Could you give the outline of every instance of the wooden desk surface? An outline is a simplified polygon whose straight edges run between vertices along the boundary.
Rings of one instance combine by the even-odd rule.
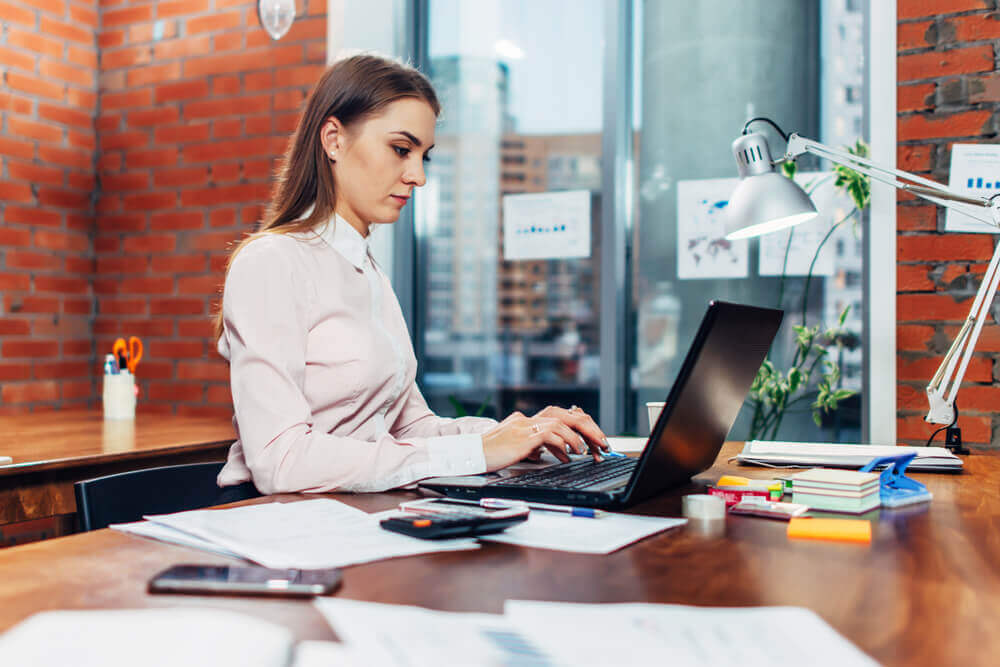
[[[1000,634],[995,630],[1000,608],[1000,457],[988,453],[968,457],[964,475],[914,473],[935,495],[931,505],[880,513],[871,546],[787,540],[784,522],[748,517],[728,517],[725,536],[705,537],[686,527],[655,536],[607,556],[582,555],[487,543],[477,552],[442,553],[347,567],[340,596],[363,600],[418,605],[444,610],[500,612],[504,599],[540,599],[588,602],[648,602],[722,606],[793,605],[809,607],[875,659],[887,665],[990,664],[1000,649]],[[290,626],[300,638],[334,638],[332,632],[307,602],[231,598],[148,596],[144,584],[158,570],[180,562],[230,562],[221,557],[102,530],[0,550],[0,631],[43,609],[161,607],[182,604],[237,610]],[[728,443],[717,465],[683,489],[637,507],[635,512],[679,516],[680,496],[729,471],[755,477],[772,477],[773,471],[724,463],[737,447]],[[368,511],[386,510],[413,493],[332,496]]]
[[[62,516],[66,525],[57,532],[71,531],[75,503],[72,487],[73,482],[132,469],[209,460],[223,460],[235,436],[231,420],[227,418],[139,413],[134,421],[105,421],[99,411],[62,411],[0,417],[0,455],[11,456],[13,463],[0,466],[0,525]]]

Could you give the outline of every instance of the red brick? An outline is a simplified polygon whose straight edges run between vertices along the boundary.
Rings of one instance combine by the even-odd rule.
[[[38,116],[43,119],[66,125],[73,125],[87,129],[92,131],[93,118],[90,114],[74,109],[70,109],[49,104],[43,102],[39,102],[38,107]]]
[[[24,291],[29,289],[31,284],[30,275],[23,273],[4,273],[0,272],[0,289],[9,290],[15,290]]]
[[[203,141],[209,138],[210,125],[207,121],[197,123],[188,123],[181,125],[162,127],[156,128],[154,134],[154,141],[159,144],[166,144],[171,146],[175,146],[196,141]]]
[[[33,202],[34,199],[30,187],[27,185],[22,184],[6,183],[0,182],[0,200],[24,202]]]
[[[64,49],[63,42],[38,33],[33,27],[34,21],[32,21],[32,30],[21,30],[12,25],[8,25],[7,36],[7,45],[16,47],[56,59],[62,58]]]
[[[271,91],[275,86],[274,79],[274,72],[270,71],[260,71],[247,73],[243,75],[245,92]]]
[[[147,303],[145,299],[133,299],[111,298],[106,297],[101,300],[99,306],[99,312],[103,315],[148,315]]]
[[[63,170],[34,164],[29,164],[8,160],[8,175],[10,179],[17,181],[26,181],[30,183],[41,183],[49,185],[59,186],[63,184]]]
[[[221,293],[224,277],[217,275],[210,275],[206,276],[178,277],[177,282],[177,290],[179,294],[190,295],[190,294],[205,295],[211,295]]]
[[[154,382],[149,385],[148,397],[150,400],[199,402],[203,400],[204,394],[204,386],[200,383],[178,383]]]
[[[245,34],[237,32],[231,32],[215,35],[213,39],[214,52],[234,51],[243,49],[245,45]]]
[[[173,323],[169,318],[163,320],[129,320],[127,324],[129,335],[135,335],[141,338],[162,337],[174,336]],[[99,318],[95,321],[94,334],[104,334],[117,336],[121,334],[122,323],[119,318],[108,320]],[[140,374],[146,377],[151,377],[150,372],[151,363],[147,363],[147,358],[143,358]]]
[[[141,254],[152,253],[170,253],[175,249],[176,241],[176,236],[172,235],[154,235],[149,234],[141,236],[133,237],[125,239],[123,250],[127,253],[137,253]]]
[[[897,87],[897,110],[901,112],[904,111],[918,111],[934,107],[934,99],[935,85],[930,83],[925,84],[905,85]]]
[[[57,357],[59,352],[59,345],[57,341],[53,340],[12,340],[8,339],[3,341],[0,345],[3,357],[8,358],[21,358],[23,357],[34,358]]]
[[[153,5],[146,5],[114,10],[103,10],[101,19],[103,28],[122,26],[126,26],[131,24],[149,21],[153,20]]]
[[[146,147],[149,143],[148,133],[138,130],[115,132],[102,133],[100,143],[102,150],[108,151]]]
[[[84,7],[74,4],[70,4],[69,9],[70,19],[76,23],[82,23],[92,29],[96,29],[98,25],[98,12],[88,7]]]
[[[115,193],[127,191],[143,190],[148,188],[150,183],[150,178],[148,174],[137,172],[128,172],[130,173],[113,174],[105,174],[101,176],[101,189],[106,192]]]
[[[990,111],[969,111],[946,115],[931,116],[913,115],[897,120],[898,141],[920,140],[936,138],[978,136],[982,133],[985,125],[990,121]]]
[[[207,32],[213,32],[243,27],[242,11],[220,12],[217,11],[211,15],[187,19],[185,34],[195,34]]]
[[[907,265],[897,264],[897,292],[934,291],[935,285],[929,276],[931,267],[927,265]]]
[[[0,62],[4,62],[9,67],[13,67],[23,70],[27,73],[34,73],[35,69],[36,58],[32,55],[28,55],[15,50],[0,46]]]
[[[148,193],[130,194],[123,196],[122,201],[124,210],[129,211],[149,211],[170,209],[176,206],[176,194],[172,192],[165,192],[161,193]]]
[[[240,80],[239,76],[234,75],[232,76],[219,76],[215,77],[212,86],[212,94],[217,97],[231,97],[240,94]]]
[[[59,213],[54,211],[46,211],[40,210],[36,207],[26,208],[8,204],[5,213],[6,220],[10,223],[26,224],[36,226],[57,226],[61,225],[63,216]]]
[[[207,268],[208,264],[204,255],[175,255],[165,256],[153,256],[151,269],[153,273],[166,273],[174,275],[182,273],[203,273]]]
[[[65,380],[60,383],[62,398],[64,402],[62,408],[73,407],[64,403],[67,401],[75,399],[87,399],[91,398],[93,391],[92,383],[89,379],[81,381],[69,381]]]
[[[270,68],[285,66],[300,63],[302,58],[302,47],[298,44],[285,46],[256,49],[247,49],[241,53],[217,55],[188,59],[184,64],[184,78],[196,78],[214,74],[239,73],[263,69],[265,65]]]
[[[26,9],[14,5],[8,2],[0,1],[0,16],[2,16],[5,22],[9,21],[19,23],[34,28],[36,19],[35,13]]]
[[[230,162],[226,163],[216,163],[211,166],[212,182],[217,184],[236,181],[240,179],[240,164],[237,162]]]
[[[224,363],[218,362],[196,361],[180,361],[177,366],[177,378],[183,380],[205,380],[228,381],[229,377],[229,369]]]
[[[175,187],[187,185],[205,185],[208,181],[208,176],[209,172],[207,167],[192,167],[190,168],[162,169],[158,170],[154,173],[154,184],[158,187]]]
[[[921,386],[920,388],[907,384],[899,384],[897,387],[897,410],[909,410],[913,411],[926,410],[928,406],[928,401],[926,392]]]
[[[39,18],[40,32],[43,34],[88,45],[93,43],[94,36],[92,32],[72,24],[50,18],[42,14]]]
[[[40,363],[34,365],[34,377],[40,379],[54,379],[86,377],[90,372],[90,364],[86,362],[76,361],[62,361],[60,362]]]
[[[169,277],[130,277],[118,281],[118,293],[123,294],[170,294],[173,290],[173,279]]]
[[[974,47],[954,49],[947,51],[937,51],[897,56],[897,78],[899,82],[978,72],[993,71],[994,65],[993,46],[976,46]]]
[[[205,11],[206,7],[204,0],[175,0],[171,1],[158,2],[156,10],[158,19],[182,17]]]
[[[12,71],[8,71],[6,77],[7,84],[12,90],[16,90],[30,94],[59,100],[63,98],[65,89],[65,85],[50,82],[33,76]]]
[[[58,270],[62,267],[62,262],[61,258],[53,254],[18,250],[6,250],[6,267],[12,269],[43,270],[53,271]]]
[[[974,15],[958,16],[948,20],[955,30],[955,39],[960,42],[971,42],[1000,39],[1000,25],[995,14],[976,14]]]
[[[93,301],[89,298],[63,298],[63,311],[65,314],[86,315],[91,315],[93,307]]]
[[[897,379],[904,381],[916,381],[925,383],[929,382],[940,365],[943,357],[930,357],[910,358],[901,354],[897,360]],[[970,382],[990,382],[992,377],[992,359],[974,355],[970,360],[964,380]]]
[[[897,321],[901,323],[906,322],[941,321],[965,321],[972,303],[971,297],[957,302],[952,297],[942,294],[897,294]]]
[[[0,382],[6,382],[31,379],[31,365],[27,363],[0,363]]]
[[[159,34],[154,32],[154,23],[140,23],[129,26],[127,32],[129,42],[135,44],[153,42],[156,35],[163,40],[170,40],[177,36],[177,21],[167,21],[159,24]]]
[[[924,421],[922,416],[909,416],[897,419],[897,438],[900,440],[915,441],[922,445],[932,433],[942,425],[929,424]],[[961,414],[959,418],[958,426],[962,429],[963,439],[967,444],[976,443],[989,443],[991,439],[991,418],[985,417]],[[939,440],[935,443],[940,447],[943,440],[943,433],[937,436]]]
[[[88,206],[90,198],[90,194],[70,191],[56,188],[46,187],[39,187],[37,191],[38,204],[45,206],[53,206],[77,210],[84,209]]]
[[[67,50],[66,61],[71,64],[96,72],[98,69],[98,58],[97,51],[93,46],[81,47],[69,45]]]
[[[195,229],[199,229],[203,227],[203,220],[204,216],[202,212],[191,212],[171,211],[166,213],[157,213],[152,216],[150,222],[150,229],[159,231],[168,230],[173,231]]]
[[[0,227],[0,247],[9,248],[15,246],[20,246],[22,247],[30,245],[31,236],[30,231],[23,229],[17,229],[6,227]]]
[[[156,86],[154,96],[157,104],[161,104],[166,102],[186,100],[201,98],[208,96],[208,82],[204,79],[163,84]]]
[[[251,113],[259,113],[269,111],[271,104],[270,96],[264,95],[260,95],[251,97],[233,98],[192,102],[185,105],[184,114],[186,119],[214,118],[241,115]]]
[[[269,185],[265,183],[254,183],[211,188],[181,191],[181,200],[182,206],[207,206],[247,202],[248,201],[265,201],[269,198],[270,190]]]
[[[59,250],[86,253],[90,246],[88,236],[48,230],[36,230],[34,238],[37,247],[52,250]]]
[[[128,69],[126,75],[126,82],[128,87],[138,87],[153,84],[157,84],[169,81],[175,80],[180,77],[181,68],[180,63],[174,62]]]
[[[56,143],[62,140],[64,128],[46,123],[40,123],[33,121],[16,117],[10,117],[8,120],[8,131],[15,135],[23,137],[52,143]]]
[[[927,33],[933,22],[931,21],[923,21],[921,22],[901,23],[897,25],[897,50],[901,51],[934,46],[934,42],[927,41]]]
[[[901,145],[897,147],[897,168],[901,170],[912,172],[927,172],[931,169],[934,152],[934,146],[926,144],[919,144],[917,145]]]
[[[211,227],[233,227],[236,223],[236,211],[233,209],[216,209],[211,212],[209,218]]]
[[[99,257],[96,262],[97,272],[103,275],[114,273],[145,273],[149,268],[150,263],[148,258],[137,256],[111,256],[109,257]]]
[[[32,142],[26,141],[0,136],[0,155],[9,156],[14,156],[26,159],[32,159],[34,156],[34,146]]]
[[[204,315],[205,307],[204,299],[190,298],[171,298],[169,299],[150,299],[150,312],[152,316],[163,315]]]
[[[73,149],[64,149],[49,145],[39,144],[37,152],[40,159],[45,162],[81,169],[90,169],[92,164],[92,154],[88,151]]]
[[[231,405],[232,400],[230,387],[226,385],[207,385],[206,390],[205,402],[212,404],[216,404]]]
[[[83,87],[92,87],[96,84],[94,71],[43,59],[39,65],[39,73],[44,77],[50,79],[73,84]]]
[[[157,150],[139,151],[130,151],[126,157],[126,164],[129,169],[134,169],[148,167],[163,167],[172,166],[176,164],[178,160],[178,153],[177,149],[155,149]]]
[[[150,106],[152,102],[152,89],[142,89],[142,90],[122,92],[120,93],[106,93],[101,96],[101,101],[102,111],[126,108],[133,109],[137,107]]]
[[[98,217],[97,226],[100,232],[126,232],[141,231],[146,228],[146,224],[145,217],[140,214],[121,214],[117,215],[102,215]],[[117,245],[113,248],[108,248],[109,251],[117,251]],[[98,239],[106,244],[110,239]]]
[[[36,314],[40,313],[47,314],[56,314],[60,312],[60,307],[59,298],[51,297],[25,296],[20,301],[20,313],[31,314]]]
[[[89,290],[89,285],[88,280],[81,278],[46,276],[36,276],[34,283],[36,292],[49,292],[79,294],[86,294]]]
[[[12,384],[4,384],[0,396],[5,404],[18,403],[27,403],[39,401],[54,401],[59,399],[59,384],[51,380]]]
[[[69,256],[65,257],[64,271],[73,274],[91,274],[95,271],[96,263],[89,255],[91,254],[88,251],[87,256]]]
[[[220,418],[232,418],[233,412],[231,407],[216,406],[201,404],[195,404],[191,405],[185,404],[181,404],[177,406],[177,414],[187,416]]]
[[[31,115],[33,111],[34,100],[26,96],[14,94],[4,91],[0,91],[0,111],[8,111],[23,115]]]
[[[154,56],[156,60],[160,61],[202,56],[212,52],[209,35],[200,36],[162,41],[154,45]]]
[[[929,17],[933,18],[943,14],[954,13],[989,8],[989,3],[984,0],[897,0],[897,18],[901,20],[906,19],[912,19]]]
[[[978,260],[989,259],[993,253],[993,239],[991,235],[950,233],[946,234],[931,234],[898,236],[897,241],[897,259],[902,262],[921,261],[932,261],[946,258],[950,261],[961,260]]]
[[[125,32],[122,30],[114,30],[110,31],[103,31],[98,34],[98,45],[101,50],[102,48],[102,56],[105,51],[124,44],[125,42]]]

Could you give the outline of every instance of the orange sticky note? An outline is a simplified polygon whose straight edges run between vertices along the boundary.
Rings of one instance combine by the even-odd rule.
[[[856,519],[814,518],[797,517],[790,519],[787,530],[788,538],[813,539],[870,543],[872,534],[871,521]]]

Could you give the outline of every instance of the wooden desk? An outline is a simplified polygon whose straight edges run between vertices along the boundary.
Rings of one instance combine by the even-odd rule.
[[[135,421],[105,421],[99,411],[66,411],[0,417],[0,454],[13,457],[13,464],[0,466],[0,546],[10,541],[11,523],[36,522],[46,526],[30,532],[51,532],[58,535],[72,532],[76,509],[72,483],[80,480],[135,469],[192,462],[224,460],[229,447],[235,438],[231,419],[174,415],[138,414]]]
[[[655,536],[605,557],[488,544],[476,552],[442,553],[347,567],[340,597],[423,606],[444,610],[500,612],[504,599],[539,599],[588,602],[647,602],[729,606],[796,605],[810,608],[877,660],[888,665],[992,664],[1000,648],[1000,633],[995,632],[1000,603],[1000,456],[984,454],[969,456],[965,475],[913,474],[927,484],[935,496],[933,503],[905,511],[883,512],[875,527],[871,546],[787,540],[784,522],[747,517],[729,517],[725,537],[702,537],[685,528]],[[0,631],[41,609],[165,607],[184,604],[237,610],[287,625],[301,638],[333,638],[333,634],[308,602],[229,598],[148,596],[144,584],[158,570],[179,562],[228,562],[220,557],[102,530],[0,550]],[[368,511],[386,510],[413,493],[334,496]],[[681,492],[697,491],[698,483],[636,508],[638,512],[679,516]],[[733,466],[722,462],[696,480],[707,481],[729,471],[762,478],[774,474],[766,469]],[[719,461],[736,451],[735,445],[728,444]]]

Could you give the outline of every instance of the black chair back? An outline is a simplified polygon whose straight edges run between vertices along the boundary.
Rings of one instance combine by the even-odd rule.
[[[106,527],[110,524],[137,521],[145,515],[170,513],[195,509],[257,497],[261,495],[251,482],[223,488],[217,487],[216,478],[224,464],[220,462],[211,462],[169,466],[125,472],[77,482],[74,486],[77,508],[79,531],[89,531]]]

